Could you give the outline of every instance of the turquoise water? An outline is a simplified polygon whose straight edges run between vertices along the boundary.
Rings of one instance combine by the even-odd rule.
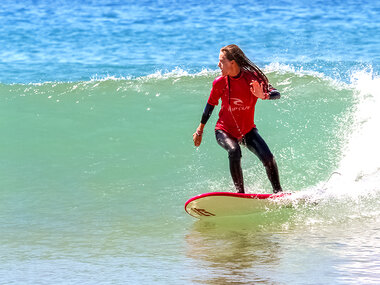
[[[196,2],[73,1],[25,1],[16,3],[6,0],[0,9],[0,83],[0,264],[0,284],[368,284],[378,284],[380,275],[379,218],[380,209],[379,122],[379,5],[373,2],[344,1],[339,3],[267,2],[248,4],[211,2],[203,5]],[[239,44],[266,73],[272,84],[282,92],[282,99],[277,101],[258,101],[255,123],[277,158],[283,187],[307,202],[293,201],[293,208],[283,208],[252,216],[214,220],[208,222],[198,221],[186,214],[183,208],[188,198],[204,192],[233,190],[225,151],[216,144],[213,132],[218,110],[214,113],[207,126],[201,148],[195,149],[192,143],[192,134],[198,124],[214,78],[218,76],[217,63],[220,47],[231,42]],[[270,185],[257,158],[243,148],[243,169],[248,192],[270,193]]]

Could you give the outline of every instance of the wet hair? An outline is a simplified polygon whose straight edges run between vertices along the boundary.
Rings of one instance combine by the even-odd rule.
[[[260,82],[264,83],[264,87],[267,91],[269,87],[268,77],[267,79],[266,75],[260,70],[260,68],[251,61],[237,45],[233,44],[221,48],[221,52],[223,52],[228,60],[230,61],[235,60],[235,61],[242,70],[247,71],[256,75],[258,78]]]

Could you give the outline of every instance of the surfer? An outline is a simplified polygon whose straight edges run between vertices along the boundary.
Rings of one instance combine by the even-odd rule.
[[[221,75],[214,80],[210,95],[203,113],[200,124],[193,136],[194,145],[198,147],[201,143],[204,128],[220,98],[222,103],[215,129],[216,141],[228,152],[230,172],[235,186],[238,193],[244,193],[244,183],[241,165],[241,151],[240,144],[245,146],[251,151],[258,156],[265,168],[273,189],[274,194],[282,191],[279,178],[278,168],[274,157],[266,143],[259,134],[254,121],[255,106],[258,99],[269,100],[280,98],[280,93],[270,85],[266,76],[254,63],[249,60],[241,49],[236,45],[229,45],[224,47],[220,50],[218,67],[221,69]]]

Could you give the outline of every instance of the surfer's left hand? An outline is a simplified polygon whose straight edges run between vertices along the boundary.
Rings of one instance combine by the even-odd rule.
[[[269,93],[264,93],[263,88],[263,84],[261,84],[257,81],[253,80],[252,81],[250,84],[250,90],[253,95],[259,98],[264,100],[269,99]]]

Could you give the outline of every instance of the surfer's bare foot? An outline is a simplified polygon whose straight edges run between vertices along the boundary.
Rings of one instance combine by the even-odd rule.
[[[283,192],[283,190],[281,189],[277,189],[279,190],[274,190],[272,191],[276,194],[277,193]]]

